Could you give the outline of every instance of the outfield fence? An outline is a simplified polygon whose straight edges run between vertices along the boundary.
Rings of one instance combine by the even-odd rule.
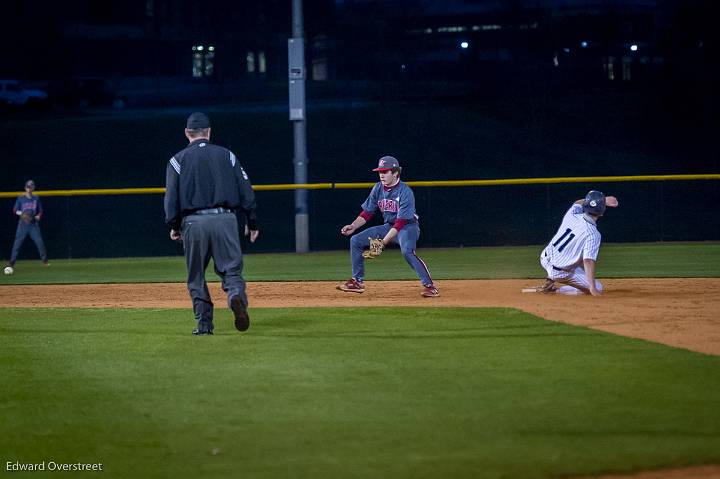
[[[600,226],[605,242],[720,240],[720,219],[712,206],[720,201],[720,174],[680,175],[602,176],[434,181],[406,181],[414,188],[421,229],[420,247],[446,247],[542,244],[552,235],[567,207],[590,189],[599,189],[620,199],[620,209],[608,211]],[[144,188],[48,190],[36,192],[43,200],[45,211],[42,229],[51,257],[110,257],[171,255],[180,253],[179,247],[167,239],[161,195],[165,188]],[[351,183],[330,182],[303,184],[259,184],[253,186],[258,196],[261,237],[257,244],[245,245],[250,252],[294,251],[294,189],[309,189],[310,233],[311,250],[346,249],[348,240],[339,234],[339,228],[356,217],[372,183]],[[3,245],[2,256],[8,258],[17,221],[11,214],[2,214],[0,220]],[[10,212],[14,199],[23,192],[0,192],[2,211]],[[28,239],[21,253],[21,258],[36,258],[34,246]]]

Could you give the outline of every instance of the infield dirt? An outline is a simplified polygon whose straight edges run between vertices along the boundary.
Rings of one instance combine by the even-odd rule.
[[[278,307],[335,307],[404,306],[449,307],[508,307],[517,308],[549,320],[583,326],[616,334],[646,340],[713,355],[720,355],[720,278],[695,278],[691,279],[604,279],[605,293],[602,297],[548,295],[521,292],[522,288],[534,286],[533,280],[451,280],[436,282],[442,296],[435,298],[421,298],[419,284],[414,281],[367,281],[365,293],[345,293],[335,289],[336,282],[248,282],[249,308]],[[188,308],[188,321],[192,322],[191,304],[184,283],[143,283],[137,284],[40,285],[9,285],[0,287],[0,303],[5,307],[91,307]],[[210,283],[210,292],[217,306],[225,306],[225,296],[218,283]]]

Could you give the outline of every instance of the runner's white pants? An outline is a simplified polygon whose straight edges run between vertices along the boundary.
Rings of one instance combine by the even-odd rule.
[[[573,269],[559,269],[550,264],[548,260],[542,255],[540,259],[541,266],[547,271],[547,277],[554,281],[563,285],[555,293],[571,295],[582,294],[589,294],[589,290],[590,284],[583,266],[578,266]],[[595,282],[596,289],[602,293],[603,287],[600,281],[596,279]]]

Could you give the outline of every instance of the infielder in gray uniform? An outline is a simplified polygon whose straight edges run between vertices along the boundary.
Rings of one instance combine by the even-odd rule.
[[[614,196],[606,196],[601,192],[592,190],[582,199],[576,201],[565,214],[560,227],[540,256],[540,263],[547,273],[547,278],[544,284],[536,288],[538,292],[547,293],[600,295],[603,290],[602,284],[595,277],[596,263],[601,243],[601,235],[597,228],[597,220],[605,214],[606,207],[617,207],[619,203]]]
[[[364,281],[364,259],[371,259],[381,254],[386,245],[397,242],[405,259],[417,274],[423,288],[420,294],[424,297],[436,297],[441,294],[434,285],[426,264],[416,253],[416,244],[420,234],[418,217],[416,213],[414,195],[410,187],[400,180],[401,167],[397,159],[391,156],[385,156],[379,159],[378,166],[373,171],[378,172],[380,181],[376,183],[362,206],[360,214],[352,223],[342,227],[340,233],[346,236],[353,235],[350,241],[352,268],[352,278],[336,287],[340,290],[347,292],[361,293],[365,292]],[[384,224],[369,228],[359,233],[353,234],[370,220],[376,212],[381,212]]]
[[[7,266],[13,268],[15,264],[22,245],[28,235],[35,242],[41,259],[44,265],[48,266],[49,264],[45,245],[43,241],[39,224],[44,214],[42,204],[40,198],[33,194],[35,188],[35,184],[33,180],[28,180],[25,184],[25,194],[18,197],[13,208],[13,213],[18,216],[18,224],[14,243],[11,252],[11,256]]]

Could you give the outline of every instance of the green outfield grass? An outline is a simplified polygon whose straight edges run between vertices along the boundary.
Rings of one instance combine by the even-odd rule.
[[[720,462],[720,358],[543,320],[517,310],[460,308],[316,309],[254,309],[252,331],[243,335],[233,330],[228,310],[217,311],[215,337],[194,337],[189,334],[193,324],[190,311],[151,309],[4,309],[0,321],[2,384],[0,396],[0,455],[3,461],[27,463],[41,461],[103,463],[103,472],[75,474],[119,478],[386,478],[549,478]],[[13,473],[13,477],[47,477],[40,473]]]
[[[0,284],[109,283],[142,282],[185,282],[184,258],[178,257],[53,260],[49,268],[43,267],[39,261],[18,261],[14,276],[0,276]],[[720,242],[608,244],[602,247],[598,265],[599,278],[618,277],[720,277]],[[537,261],[542,246],[510,247],[431,249],[418,250],[418,254],[426,261],[435,279],[542,278],[544,274]],[[349,254],[346,250],[303,254],[251,254],[245,256],[245,278],[252,281],[344,280],[350,276]],[[366,278],[370,280],[389,279],[415,279],[414,272],[408,267],[397,248],[391,248],[380,258],[367,265]],[[210,266],[208,278],[214,277]]]

